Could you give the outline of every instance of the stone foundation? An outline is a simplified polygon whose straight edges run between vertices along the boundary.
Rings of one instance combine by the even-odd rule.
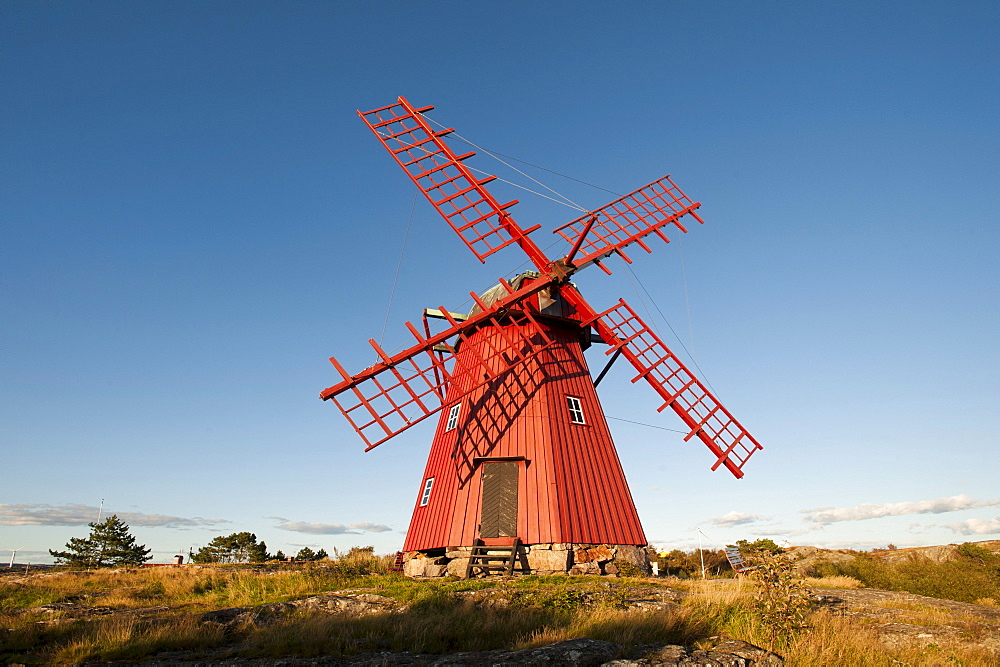
[[[629,545],[585,544],[554,543],[548,544],[522,545],[518,553],[518,560],[514,568],[514,573],[547,575],[552,574],[625,576],[630,575],[648,575],[651,571],[649,556],[645,547]],[[409,577],[439,577],[450,576],[464,578],[472,548],[473,547],[454,547],[424,552],[405,552],[403,574]]]

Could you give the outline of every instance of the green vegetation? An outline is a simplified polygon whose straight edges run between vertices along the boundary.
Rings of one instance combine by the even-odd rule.
[[[821,563],[814,566],[809,574],[819,576],[848,576],[861,582],[864,586],[894,591],[903,591],[926,596],[965,602],[978,602],[985,599],[1000,600],[1000,556],[976,544],[966,543],[959,546],[957,559],[943,562],[937,562],[916,555],[897,561],[887,562],[875,555],[862,553],[852,560],[840,563]]]
[[[778,652],[792,665],[987,664],[996,657],[981,649],[955,646],[887,647],[865,619],[835,615],[805,605],[804,589],[781,559],[763,553],[753,578],[702,580],[657,579],[642,577],[520,576],[509,579],[413,581],[388,570],[392,556],[377,557],[370,548],[355,548],[330,560],[289,563],[54,572],[26,577],[0,577],[0,627],[6,628],[0,647],[0,663],[66,663],[92,661],[187,660],[337,656],[385,650],[435,654],[496,649],[518,650],[579,637],[608,640],[624,647],[671,643],[709,649],[721,637],[734,637]],[[331,591],[373,592],[399,602],[399,610],[365,615],[302,610],[292,614],[222,623],[202,620],[204,612],[295,600]],[[971,547],[961,551],[965,567],[997,567],[994,555]],[[914,608],[912,622],[932,621],[930,610]],[[636,600],[676,600],[651,608],[634,605]]]
[[[314,552],[310,547],[303,547],[293,559],[297,561],[317,561],[329,558],[329,556],[325,549],[320,549],[318,552]]]
[[[740,551],[744,557],[760,554],[776,554],[780,553],[784,550],[772,540],[767,538],[762,538],[751,542],[744,540],[738,540],[735,545]]]
[[[668,551],[657,554],[651,554],[651,561],[657,562],[660,574],[668,576],[675,576],[683,578],[701,577],[701,561],[703,556],[707,577],[732,577],[733,573],[724,551],[703,550],[700,555],[698,551],[686,552],[679,550]]]
[[[206,546],[201,548],[191,559],[194,563],[202,564],[221,563],[257,563],[269,560],[266,544],[262,541],[258,543],[255,534],[245,531],[225,536],[219,536],[215,538]]]
[[[151,558],[149,554],[151,550],[142,545],[137,545],[135,537],[130,534],[128,525],[118,519],[117,515],[112,515],[102,522],[93,522],[87,525],[92,529],[88,538],[71,538],[66,545],[66,551],[48,550],[57,562],[74,567],[104,567],[140,565]]]
[[[794,577],[789,562],[765,548],[755,552],[757,569],[751,574],[760,586],[754,604],[761,624],[767,631],[773,644],[784,646],[791,642],[797,634],[808,627],[806,619],[811,607],[809,593],[802,581]]]

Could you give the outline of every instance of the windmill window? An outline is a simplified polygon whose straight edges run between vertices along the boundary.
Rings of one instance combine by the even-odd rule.
[[[457,426],[459,414],[460,413],[461,403],[459,403],[451,407],[446,425],[446,431],[453,430]]]
[[[567,402],[571,422],[577,424],[586,424],[581,399],[577,397],[567,396]]]
[[[426,480],[425,484],[419,505],[422,507],[428,505],[434,480],[433,477]]]

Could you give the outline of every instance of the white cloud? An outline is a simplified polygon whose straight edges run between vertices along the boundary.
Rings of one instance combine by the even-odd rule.
[[[740,525],[744,525],[760,521],[766,521],[772,519],[761,515],[751,514],[736,511],[732,511],[720,517],[709,519],[709,523],[717,526],[726,527],[731,527]]]
[[[911,501],[881,504],[862,504],[852,508],[820,508],[802,511],[806,516],[804,521],[811,522],[816,529],[835,522],[864,520],[891,516],[898,516],[916,514],[937,514],[982,507],[1000,505],[1000,500],[986,501],[978,501],[963,494],[951,497],[920,501]]]
[[[64,526],[80,526],[96,521],[99,513],[99,507],[80,504],[71,504],[56,506],[45,504],[0,504],[0,525],[14,526],[37,525]],[[179,528],[209,526],[230,522],[223,519],[207,519],[200,517],[189,518],[158,514],[149,514],[138,512],[124,512],[107,509],[102,513],[104,518],[115,514],[124,522],[130,526]]]
[[[281,517],[267,517],[279,521],[277,528],[284,530],[319,535],[360,534],[364,532],[375,533],[388,532],[393,529],[389,526],[367,522],[359,522],[348,525],[299,522],[291,522]]]
[[[982,535],[1000,533],[1000,516],[990,519],[971,518],[961,522],[946,524],[946,527],[958,533],[965,535],[969,535],[973,534]]]

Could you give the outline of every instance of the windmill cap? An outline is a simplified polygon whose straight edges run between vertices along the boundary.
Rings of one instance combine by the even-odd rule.
[[[509,293],[503,285],[498,283],[481,294],[479,298],[486,306],[490,306],[497,301],[509,295]],[[515,291],[521,288],[526,280],[532,280],[540,278],[541,274],[536,271],[527,271],[520,274],[510,281],[509,284]],[[469,313],[470,317],[481,312],[481,308],[475,303]]]

